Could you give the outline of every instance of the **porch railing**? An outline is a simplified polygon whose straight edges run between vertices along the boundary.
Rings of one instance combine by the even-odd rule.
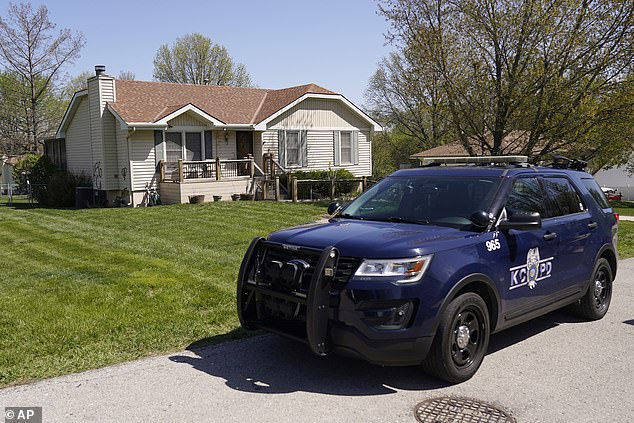
[[[236,179],[249,178],[253,177],[255,170],[255,163],[253,159],[226,160],[216,159],[217,160],[199,161],[185,161],[181,160],[174,162],[160,161],[159,165],[160,173],[161,182],[181,182],[195,180],[209,180]]]

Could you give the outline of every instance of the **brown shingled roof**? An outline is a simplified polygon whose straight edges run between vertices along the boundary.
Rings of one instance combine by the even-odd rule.
[[[277,90],[207,85],[180,84],[156,82],[116,80],[116,102],[109,104],[125,122],[155,122],[190,103],[217,119],[227,124],[252,124],[260,122],[307,93],[326,94],[337,94],[317,85],[311,84]]]
[[[410,158],[414,160],[426,157],[456,157],[469,156],[469,154],[461,142],[457,141],[452,143],[439,146],[411,155]],[[525,131],[512,131],[503,139],[502,146],[502,154],[506,155],[519,154],[528,141],[530,133]],[[475,156],[489,155],[488,151],[484,151],[479,141],[470,138],[470,140]],[[492,143],[492,138],[489,134],[487,137],[490,138],[490,143]]]

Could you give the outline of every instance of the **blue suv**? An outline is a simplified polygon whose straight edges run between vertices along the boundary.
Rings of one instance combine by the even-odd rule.
[[[306,343],[315,354],[325,355],[331,352],[358,357],[380,365],[421,365],[427,373],[456,384],[472,377],[484,359],[490,335],[567,305],[579,315],[592,321],[603,317],[608,309],[617,268],[617,219],[595,179],[583,170],[582,162],[560,158],[550,167],[531,167],[522,156],[432,160],[428,167],[396,171],[344,207],[331,203],[329,223],[305,225],[279,231],[253,240],[244,257],[238,277],[237,300],[240,322],[245,329],[263,329]],[[448,161],[467,163],[455,166],[439,165]]]

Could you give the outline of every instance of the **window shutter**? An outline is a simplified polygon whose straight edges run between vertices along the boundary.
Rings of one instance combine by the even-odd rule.
[[[359,132],[357,131],[353,131],[352,134],[352,156],[354,166],[359,164],[359,151],[358,138]]]
[[[300,133],[300,164],[302,167],[306,167],[308,165],[307,160],[307,131],[305,130],[301,130]]]
[[[334,156],[334,166],[339,166],[340,164],[340,135],[339,131],[333,131],[334,145],[333,144]]]
[[[163,131],[159,130],[155,130],[154,133],[155,160],[156,167],[158,164],[161,160],[165,160],[164,154],[163,135]]]
[[[208,160],[209,159],[213,159],[213,155],[212,136],[212,131],[210,130],[206,130],[208,131],[204,131],[205,154],[205,155],[204,159]]]
[[[278,159],[281,166],[286,167],[286,132],[283,130],[279,130],[278,133]]]

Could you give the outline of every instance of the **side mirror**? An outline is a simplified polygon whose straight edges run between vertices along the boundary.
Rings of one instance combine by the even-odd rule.
[[[521,230],[532,230],[541,228],[541,215],[537,212],[532,212],[516,211],[511,214],[504,220],[500,221],[497,229],[504,231],[512,229]]]
[[[494,216],[490,213],[482,210],[475,211],[470,217],[470,221],[476,226],[480,228],[486,228],[494,220]]]
[[[334,214],[338,212],[341,208],[342,207],[340,203],[336,202],[333,202],[329,204],[327,209],[327,213],[332,216]]]

